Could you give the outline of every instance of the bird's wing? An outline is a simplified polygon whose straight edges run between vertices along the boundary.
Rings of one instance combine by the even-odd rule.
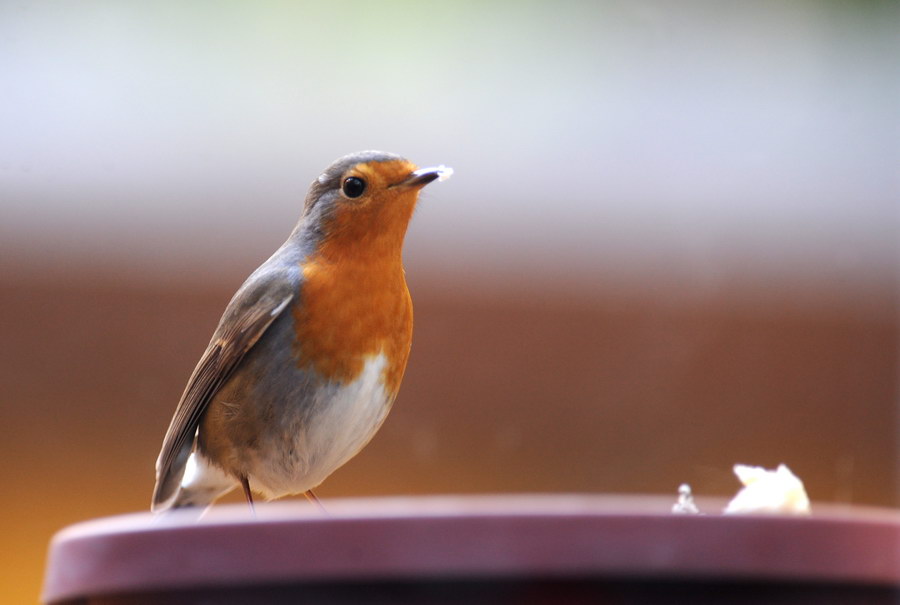
[[[164,508],[164,504],[173,497],[182,478],[187,460],[191,452],[200,418],[215,394],[228,379],[245,355],[293,299],[295,291],[283,283],[275,286],[268,280],[248,281],[231,301],[208,347],[191,375],[166,434],[156,465],[156,481],[152,502],[152,509]]]

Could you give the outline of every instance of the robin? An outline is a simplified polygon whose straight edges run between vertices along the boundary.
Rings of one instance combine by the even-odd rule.
[[[151,508],[156,511],[189,506],[206,506],[240,484],[252,509],[254,491],[269,499],[302,493],[315,500],[311,490],[356,454],[370,441],[385,419],[400,388],[411,345],[413,311],[402,264],[402,244],[422,186],[453,174],[446,166],[420,169],[404,158],[384,152],[368,151],[341,157],[310,185],[300,220],[284,244],[246,280],[228,304],[208,346],[190,377],[166,434],[156,465],[156,481]]]

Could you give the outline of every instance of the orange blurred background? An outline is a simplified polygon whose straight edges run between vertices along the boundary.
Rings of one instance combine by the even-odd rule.
[[[148,508],[156,455],[175,404],[229,297],[247,274],[281,243],[295,222],[307,184],[337,155],[373,146],[398,152],[423,165],[445,163],[457,169],[452,180],[428,188],[410,230],[405,256],[417,316],[413,351],[400,396],[385,426],[366,450],[317,489],[320,497],[439,493],[576,492],[672,493],[687,481],[697,494],[731,496],[738,486],[730,467],[737,462],[773,467],[783,461],[802,478],[813,501],[897,506],[900,299],[898,86],[892,64],[898,50],[896,2],[809,3],[724,6],[718,3],[575,3],[565,12],[543,4],[457,3],[433,12],[407,1],[374,8],[364,3],[223,6],[214,3],[126,5],[111,2],[0,4],[0,203],[1,455],[7,460],[2,515],[4,563],[0,581],[11,603],[35,600],[49,536],[71,522]]]

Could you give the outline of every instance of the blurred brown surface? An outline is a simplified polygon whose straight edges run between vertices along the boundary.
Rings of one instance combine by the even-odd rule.
[[[896,505],[898,318],[895,292],[822,304],[822,292],[797,290],[760,297],[736,287],[699,299],[678,302],[664,291],[642,296],[569,292],[543,295],[486,284],[452,287],[418,275],[411,284],[416,305],[416,330],[410,365],[395,410],[371,445],[318,489],[320,497],[408,494],[507,492],[612,492],[673,493],[680,482],[689,482],[699,495],[732,495],[738,487],[730,469],[735,462],[772,466],[784,461],[805,481],[812,500]],[[7,280],[0,282],[4,342],[0,375],[5,472],[3,530],[6,559],[0,583],[15,586],[21,598],[32,601],[37,592],[47,542],[52,532],[74,521],[147,508],[153,481],[153,465],[165,428],[186,380],[237,282],[228,286],[129,284],[111,278],[64,282]]]

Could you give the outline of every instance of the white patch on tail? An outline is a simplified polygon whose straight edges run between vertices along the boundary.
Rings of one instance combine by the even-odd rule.
[[[210,504],[216,499],[235,488],[237,484],[234,478],[227,475],[218,467],[212,464],[203,456],[195,450],[190,456],[186,464],[181,484],[172,504],[173,507],[192,506],[205,506]]]

